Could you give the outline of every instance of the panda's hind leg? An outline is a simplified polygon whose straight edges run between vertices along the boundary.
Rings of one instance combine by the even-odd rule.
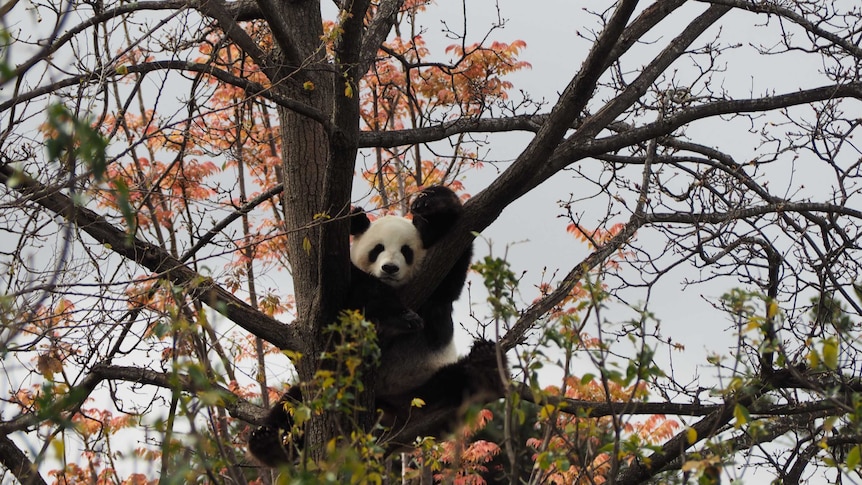
[[[504,379],[508,379],[508,368],[504,353],[498,358],[496,343],[485,340],[476,340],[468,355],[436,371],[428,380],[418,387],[394,396],[379,400],[377,404],[384,412],[383,422],[394,429],[416,422],[431,421],[423,424],[422,431],[430,435],[439,437],[455,430],[462,421],[466,412],[471,406],[484,404],[505,396],[506,386]],[[413,407],[413,402],[417,397],[426,403],[422,408]]]
[[[287,408],[303,401],[299,385],[293,385],[270,410],[263,424],[251,433],[248,443],[248,449],[252,456],[264,465],[274,468],[295,461],[296,450],[302,448],[303,438],[292,433],[293,420]]]

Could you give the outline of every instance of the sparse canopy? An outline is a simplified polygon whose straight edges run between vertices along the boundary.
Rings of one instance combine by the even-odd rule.
[[[199,481],[270,484],[274,476],[245,457],[245,439],[290,381],[312,383],[322,391],[299,416],[311,462],[283,471],[295,477],[381,480],[392,445],[428,432],[434,417],[397,431],[379,428],[368,381],[373,375],[374,329],[358,323],[331,340],[349,282],[347,215],[353,206],[404,214],[412,195],[426,185],[447,184],[466,200],[459,224],[428,254],[421,277],[401,292],[408,307],[418,308],[477,234],[494,232],[496,247],[477,239],[473,283],[455,317],[469,335],[497,340],[508,353],[513,375],[507,400],[472,410],[467,428],[446,445],[422,440],[400,480],[496,480],[505,483],[707,483],[778,480],[782,483],[857,480],[862,457],[860,243],[860,148],[855,136],[862,121],[862,11],[857,1],[623,0],[536,7],[537,3],[484,0],[437,6],[420,0],[286,1],[8,1],[2,4],[0,76],[0,349],[3,359],[0,466],[21,483]],[[499,244],[518,243],[501,256]]]

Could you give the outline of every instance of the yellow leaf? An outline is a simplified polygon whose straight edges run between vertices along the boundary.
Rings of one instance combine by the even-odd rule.
[[[62,362],[52,354],[42,354],[37,357],[36,366],[38,371],[49,380],[53,380],[54,373],[59,373],[63,371]]]
[[[749,421],[749,413],[747,409],[743,406],[739,404],[736,404],[734,410],[734,416],[736,420],[734,426],[738,429]]]
[[[117,66],[115,70],[117,74],[124,75],[128,74],[128,66],[124,65],[119,65],[121,66]]]
[[[744,329],[746,332],[752,331],[757,329],[761,327],[761,322],[756,318],[751,318],[748,322]]]
[[[57,457],[61,457],[65,456],[65,450],[64,443],[63,439],[55,438],[51,440],[51,446],[54,450]]]
[[[312,91],[315,89],[315,85],[314,84],[312,81],[307,81],[303,83],[303,89],[308,91]]]
[[[555,410],[556,409],[554,405],[550,404],[546,404],[541,409],[539,414],[540,418],[545,420],[550,419],[550,418]]]
[[[302,245],[303,245],[303,250],[308,254],[310,253],[312,248],[310,239],[308,237],[304,237]]]
[[[696,460],[689,460],[682,464],[681,471],[686,472],[694,472],[698,470],[702,465],[702,461]]]
[[[732,378],[728,386],[728,391],[733,392],[737,391],[738,390],[743,386],[744,382],[741,378],[737,377],[733,377],[735,378]]]
[[[291,414],[294,418],[294,425],[300,427],[311,418],[312,412],[310,408],[306,406],[302,405],[291,408]]]
[[[283,350],[282,353],[289,358],[291,362],[295,363],[299,361],[301,358],[303,354],[300,352],[289,350]]]
[[[697,431],[693,428],[689,427],[688,429],[687,427],[686,433],[688,444],[693,444],[697,442],[698,436]]]
[[[212,390],[210,391],[203,391],[199,392],[197,396],[200,401],[206,405],[223,405],[223,401],[222,396],[220,392],[216,390]]]
[[[777,302],[773,301],[769,301],[767,305],[767,318],[773,318],[778,314],[778,310],[779,308]]]
[[[346,80],[345,85],[345,89],[344,93],[347,98],[353,98],[353,88],[350,82]]]
[[[820,363],[820,359],[816,352],[809,352],[806,357],[808,361],[811,368],[815,368],[819,367]]]
[[[838,353],[839,347],[837,339],[833,337],[824,340],[822,353],[823,355],[823,362],[826,367],[831,370],[837,369],[838,365]]]
[[[426,404],[425,401],[420,398],[413,398],[411,402],[411,407],[421,408]]]

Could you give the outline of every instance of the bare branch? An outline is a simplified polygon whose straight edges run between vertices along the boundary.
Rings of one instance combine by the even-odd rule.
[[[5,435],[0,435],[0,463],[17,479],[19,483],[26,485],[48,485],[38,472],[35,464],[17,446],[9,437]]]
[[[87,73],[57,81],[17,96],[5,102],[0,104],[0,113],[15,106],[39,97],[52,93],[61,89],[86,83],[105,77],[123,77],[129,73],[138,74],[144,74],[156,71],[172,70],[198,72],[209,75],[226,83],[245,89],[250,97],[261,96],[320,123],[328,132],[334,129],[328,117],[318,110],[308,105],[285,96],[276,91],[207,64],[193,63],[176,60],[170,61],[158,61],[128,66],[124,67],[122,75],[113,67],[101,73]]]
[[[852,40],[843,38],[819,26],[815,23],[801,15],[775,2],[750,2],[738,0],[699,0],[708,3],[726,6],[758,13],[763,13],[769,15],[776,15],[787,19],[800,26],[810,33],[815,37],[827,40],[831,44],[839,46],[849,54],[862,59],[862,49],[857,43],[853,43]]]
[[[217,285],[210,279],[201,276],[168,254],[164,249],[130,236],[125,232],[108,223],[103,217],[86,208],[76,206],[74,202],[57,190],[42,186],[39,182],[22,174],[16,174],[9,165],[1,165],[0,170],[0,182],[19,192],[30,200],[60,216],[68,218],[82,230],[117,253],[135,262],[156,274],[186,288],[193,297],[224,315],[232,321],[252,333],[282,348],[299,350],[304,348],[302,341],[295,336],[292,328],[265,315]]]
[[[242,27],[238,24],[234,17],[227,9],[225,3],[220,0],[202,0],[198,7],[202,14],[206,15],[213,18],[217,21],[219,26],[232,41],[243,50],[260,66],[263,71],[267,73],[270,79],[276,79],[276,72],[270,64],[268,55],[264,52]]]
[[[404,4],[404,0],[381,0],[377,6],[374,18],[370,22],[365,30],[365,34],[363,38],[358,58],[359,62],[355,70],[355,76],[358,78],[365,75],[376,58],[378,50],[386,39],[393,26],[398,12]]]

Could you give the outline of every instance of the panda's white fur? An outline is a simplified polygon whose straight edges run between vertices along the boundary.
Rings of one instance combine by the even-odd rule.
[[[381,399],[407,392],[430,379],[440,369],[458,360],[458,352],[454,340],[450,340],[445,346],[439,349],[431,349],[417,338],[413,337],[399,346],[393,346],[383,352],[377,374],[375,386],[376,398]]]
[[[411,221],[405,218],[396,216],[384,216],[372,222],[367,230],[361,234],[355,235],[350,250],[351,261],[361,270],[396,288],[402,286],[413,277],[417,268],[419,268],[427,252],[423,246],[421,235]]]

